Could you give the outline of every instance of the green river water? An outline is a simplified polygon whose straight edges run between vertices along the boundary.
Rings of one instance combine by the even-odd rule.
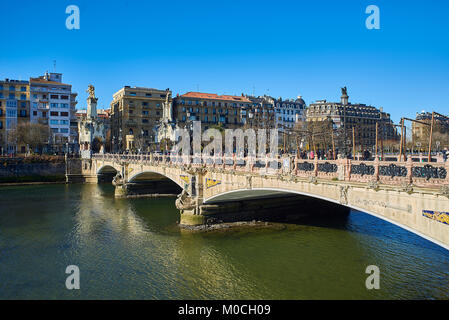
[[[177,223],[179,215],[172,198],[114,199],[112,185],[49,185],[6,187],[0,187],[0,299],[449,299],[449,251],[400,228],[366,214],[354,211],[346,218],[306,221],[303,225],[287,224],[275,229],[244,228],[203,233],[192,233],[179,230]],[[369,264],[380,267],[380,290],[367,290],[365,286],[366,275],[365,270]],[[66,275],[65,270],[68,265],[77,265],[80,270],[80,290],[68,290],[65,286]]]

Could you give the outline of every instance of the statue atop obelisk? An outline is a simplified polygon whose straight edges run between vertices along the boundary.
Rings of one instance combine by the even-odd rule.
[[[86,91],[89,95],[87,99],[87,115],[86,115],[88,119],[95,119],[97,116],[97,104],[98,98],[95,97],[95,89],[93,85],[91,84],[89,84],[88,88]]]

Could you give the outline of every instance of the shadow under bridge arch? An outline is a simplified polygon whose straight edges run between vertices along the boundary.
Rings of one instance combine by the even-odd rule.
[[[181,182],[157,172],[149,171],[143,171],[130,176],[128,180],[128,193],[132,195],[143,195],[147,194],[162,195],[178,195],[182,192],[183,188],[183,184]]]
[[[112,182],[113,178],[119,171],[119,170],[110,165],[104,165],[97,170],[97,174],[98,182],[100,183],[105,182],[107,183]]]
[[[325,226],[331,221],[333,222],[328,225],[344,227],[351,208],[342,205],[336,201],[282,189],[253,189],[240,189],[218,194],[205,199],[204,203],[212,217],[223,222],[240,221],[252,221],[287,222],[303,224],[309,224]]]

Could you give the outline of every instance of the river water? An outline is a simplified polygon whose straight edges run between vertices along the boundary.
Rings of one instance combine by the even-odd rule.
[[[0,188],[0,299],[405,299],[449,299],[449,252],[430,242],[388,223],[363,213],[353,211],[348,217],[324,221],[310,220],[301,225],[286,224],[274,229],[244,228],[204,233],[192,233],[179,230],[176,225],[179,215],[172,198],[114,199],[112,185],[52,185],[5,187]],[[380,290],[367,290],[365,286],[366,275],[365,270],[368,265],[377,265],[380,270]],[[80,290],[68,290],[65,286],[67,265],[77,265],[80,270]]]

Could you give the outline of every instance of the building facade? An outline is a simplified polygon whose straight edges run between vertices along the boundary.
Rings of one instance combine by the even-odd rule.
[[[249,111],[252,107],[253,103],[251,100],[244,96],[220,95],[208,93],[194,92],[189,92],[182,95],[178,95],[174,100],[174,117],[179,127],[183,128],[191,126],[194,121],[201,121],[203,130],[206,130],[210,127],[220,127],[229,129],[242,128],[248,121],[250,116]]]
[[[28,122],[30,119],[30,86],[28,81],[4,79],[6,80],[0,82],[0,154],[5,154],[19,152],[25,152],[25,145],[17,145],[17,141],[15,141],[11,133],[20,122]]]
[[[172,102],[171,93],[170,89],[162,90],[150,88],[125,86],[113,95],[113,100],[110,105],[112,144],[115,147],[113,151],[136,150],[146,151],[157,141],[157,134],[156,129],[163,116],[163,106],[166,100],[170,103]]]
[[[412,122],[412,134],[413,146],[419,148],[428,148],[430,135],[430,125],[432,121],[432,113],[423,111],[421,113],[417,113],[415,119],[421,122]],[[443,148],[449,148],[449,117],[437,114],[434,114],[434,121],[432,137],[433,137],[433,142],[432,146],[438,149]]]
[[[376,123],[378,123],[378,138],[385,140],[397,140],[398,136],[388,113],[383,112],[383,110],[363,104],[353,104],[349,102],[349,98],[345,86],[342,90],[341,102],[329,102],[325,100],[319,100],[309,105],[306,112],[306,122],[331,121],[333,126],[334,130],[339,130],[341,135],[345,133],[344,144],[352,145],[353,127],[354,129],[356,145],[363,149],[369,149],[376,145]]]
[[[50,143],[54,151],[64,151],[67,146],[73,152],[78,142],[78,136],[76,120],[76,114],[77,94],[72,92],[72,86],[62,82],[62,73],[47,73],[45,75],[35,78],[30,78],[30,122],[48,125],[51,131],[51,139]]]
[[[276,128],[275,103],[275,99],[269,96],[266,95],[257,97],[253,96],[246,96],[253,104],[245,108],[246,114],[245,127],[253,128],[256,129],[260,128],[269,130],[270,129]]]
[[[306,117],[306,109],[307,107],[305,102],[300,95],[295,99],[288,99],[284,100],[280,97],[274,101],[275,105],[275,112],[276,126],[280,131],[292,129],[298,121],[305,121]]]

